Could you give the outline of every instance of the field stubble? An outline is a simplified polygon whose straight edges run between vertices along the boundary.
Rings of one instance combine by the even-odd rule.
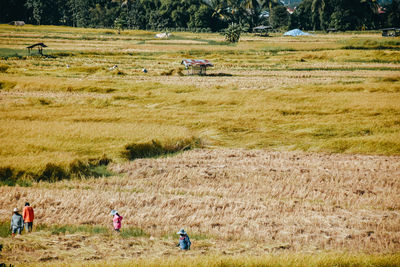
[[[193,249],[195,254],[216,252],[222,255],[228,253],[235,254],[241,252],[249,255],[260,256],[266,252],[287,251],[303,253],[321,251],[344,251],[374,253],[391,253],[399,251],[400,202],[398,197],[400,193],[400,161],[398,157],[325,154],[294,152],[269,152],[261,150],[195,150],[172,157],[156,159],[142,159],[129,163],[112,165],[110,169],[124,176],[83,181],[64,181],[53,185],[39,184],[33,188],[0,187],[0,217],[7,217],[17,201],[19,208],[27,200],[33,204],[37,215],[37,222],[47,225],[59,224],[78,225],[99,225],[107,227],[110,222],[109,210],[116,208],[124,217],[124,227],[135,227],[149,234],[152,244],[160,242],[167,237],[167,241],[158,252],[148,251],[145,246],[134,246],[141,251],[140,255],[153,255],[164,252],[173,254],[171,239],[175,230],[184,227],[194,236],[203,236],[200,240],[194,241]],[[86,245],[94,249],[93,238]],[[111,252],[105,258],[117,255]],[[105,244],[112,242],[104,237]],[[49,240],[57,237],[50,235]],[[146,241],[149,237],[140,237]]]
[[[124,31],[120,36],[109,30],[26,25],[22,28],[0,25],[0,167],[10,166],[19,170],[39,170],[49,162],[66,166],[73,161],[106,154],[114,160],[111,170],[121,175],[108,178],[65,181],[53,184],[33,183],[31,188],[0,187],[0,217],[8,219],[16,201],[21,208],[26,199],[33,203],[39,222],[48,226],[58,224],[109,227],[109,209],[118,208],[125,217],[124,226],[142,230],[149,235],[125,239],[107,234],[79,233],[52,234],[52,230],[44,229],[31,235],[24,235],[14,242],[7,238],[0,239],[6,245],[1,257],[20,264],[24,255],[34,261],[82,261],[172,256],[172,266],[179,254],[173,248],[172,233],[184,225],[194,237],[193,258],[200,265],[211,261],[224,263],[224,255],[260,256],[270,252],[297,252],[342,251],[374,253],[399,252],[400,228],[399,206],[400,102],[400,43],[394,38],[381,38],[376,34],[338,34],[301,38],[284,38],[277,35],[265,39],[245,34],[238,45],[224,45],[222,36],[215,34],[173,33],[173,40],[155,40],[154,33],[141,31]],[[197,150],[169,158],[144,159],[124,164],[120,152],[128,143],[184,139],[192,136],[199,137],[209,147],[260,148],[271,150]],[[211,60],[215,65],[209,76],[179,76],[180,60],[186,58],[203,58]],[[52,57],[41,57],[27,54],[25,46],[44,40]],[[313,153],[315,152],[340,152],[348,155]],[[145,242],[150,242],[156,250],[146,249]],[[200,253],[208,257],[213,252],[218,258],[201,258]],[[394,254],[392,262],[400,262]],[[109,70],[116,63],[119,69]],[[364,153],[370,155],[354,155],[350,153]]]

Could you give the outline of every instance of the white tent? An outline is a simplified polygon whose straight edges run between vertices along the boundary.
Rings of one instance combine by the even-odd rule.
[[[304,32],[298,29],[294,29],[292,30],[285,33],[284,32],[284,36],[298,36],[311,35],[311,34]]]

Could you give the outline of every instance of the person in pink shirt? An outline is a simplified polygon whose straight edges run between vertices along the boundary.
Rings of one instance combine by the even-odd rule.
[[[123,217],[119,215],[117,211],[112,209],[111,214],[113,217],[113,224],[115,231],[119,232],[122,225],[121,220],[122,222]]]

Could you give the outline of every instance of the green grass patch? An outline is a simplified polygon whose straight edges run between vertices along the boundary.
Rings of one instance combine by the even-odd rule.
[[[7,237],[11,236],[10,226],[10,222],[0,222],[0,237],[4,238]],[[10,213],[10,221],[11,219],[12,213],[11,215]]]
[[[127,227],[129,228],[122,228],[120,233],[122,238],[140,237],[146,237],[150,236],[143,230],[139,228],[131,227]]]
[[[52,235],[69,234],[80,233],[93,234],[107,234],[111,233],[111,230],[107,228],[102,226],[82,225],[53,225],[49,226],[44,224],[39,224],[38,226],[37,224],[35,231],[40,231],[51,232]]]
[[[6,60],[10,58],[16,58],[21,59],[27,56],[28,54],[27,50],[25,49],[18,49],[4,48],[0,48],[0,59],[2,59]]]
[[[179,152],[196,148],[202,147],[202,143],[201,139],[192,137],[193,138],[184,139],[176,141],[171,141],[163,143],[159,141],[155,140],[145,143],[132,143],[125,146],[123,152],[122,150],[121,155],[124,159],[132,160],[140,158],[149,158],[156,157],[173,154]]]

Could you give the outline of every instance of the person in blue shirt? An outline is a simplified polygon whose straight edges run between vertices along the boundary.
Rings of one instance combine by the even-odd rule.
[[[182,229],[176,233],[180,235],[179,241],[179,245],[178,243],[177,247],[180,247],[181,250],[190,250],[191,242],[189,237],[185,231],[186,230]]]

